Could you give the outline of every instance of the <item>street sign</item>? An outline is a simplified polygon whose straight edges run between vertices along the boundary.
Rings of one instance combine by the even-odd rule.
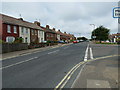
[[[116,7],[114,8],[113,9],[113,18],[120,18],[120,7]]]

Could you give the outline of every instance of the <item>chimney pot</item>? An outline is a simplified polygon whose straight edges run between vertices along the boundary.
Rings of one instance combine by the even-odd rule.
[[[49,25],[46,25],[46,29],[49,29]]]
[[[18,19],[23,21],[23,18],[20,18]]]
[[[40,22],[36,21],[34,21],[34,24],[38,25],[39,26],[40,26]]]
[[[65,34],[67,33],[65,32],[64,32]]]
[[[52,29],[55,31],[55,28]]]

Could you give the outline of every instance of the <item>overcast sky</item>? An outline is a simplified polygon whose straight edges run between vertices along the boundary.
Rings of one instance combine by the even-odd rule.
[[[73,34],[76,36],[85,36],[89,38],[90,38],[91,32],[93,28],[93,26],[88,25],[91,24],[95,24],[96,26],[97,27],[101,25],[102,25],[110,29],[111,31],[111,33],[116,33],[118,32],[118,28],[117,19],[116,19],[112,17],[113,9],[115,7],[117,7],[117,2],[25,2],[3,2],[2,5],[2,13],[8,15],[18,18],[20,17],[20,13],[24,20],[31,22],[33,22],[36,20],[40,20],[41,25],[44,26],[47,24],[50,25],[50,28],[56,28],[57,30],[59,29],[64,32],[65,31],[69,33]]]

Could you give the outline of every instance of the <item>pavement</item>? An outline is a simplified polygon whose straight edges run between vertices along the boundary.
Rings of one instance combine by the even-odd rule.
[[[120,84],[120,82],[118,82],[118,70],[119,68],[120,70],[120,66],[118,69],[118,58],[116,55],[116,57],[112,57],[103,59],[98,59],[100,60],[93,61],[86,63],[86,66],[85,64],[84,68],[78,76],[72,87],[73,88],[118,88],[118,87]]]
[[[113,45],[99,45],[87,42],[80,42],[82,43],[66,45],[61,47],[52,48],[47,50],[40,51],[36,51],[36,53],[32,52],[29,54],[24,55],[20,55],[16,57],[6,59],[2,61],[2,66],[0,70],[2,70],[2,87],[5,88],[51,88],[51,90],[59,90],[59,88],[63,89],[66,88],[77,89],[79,90],[85,88],[118,88],[119,86],[118,75],[118,52],[119,46]]]
[[[119,48],[118,47],[120,46],[112,45],[113,46],[107,45],[103,45],[97,44],[99,45],[94,44],[90,44],[90,45],[93,49],[93,51],[94,59],[92,60],[88,60],[82,67],[82,69],[80,69],[80,73],[78,75],[71,88],[74,90],[76,88],[81,89],[86,88],[90,89],[93,88],[104,89],[111,88],[110,90],[111,90],[111,89],[116,90],[120,89],[120,84],[118,76],[119,77],[120,77],[119,74],[120,76],[119,69],[120,69],[118,59],[119,61],[120,56],[118,52]]]
[[[70,43],[68,44],[60,44],[52,46],[50,46],[39,48],[31,49],[18,51],[11,52],[2,54],[0,55],[1,57],[2,55],[1,60],[12,58],[19,56],[30,54],[38,52],[40,52],[54,48],[60,47],[72,44]]]

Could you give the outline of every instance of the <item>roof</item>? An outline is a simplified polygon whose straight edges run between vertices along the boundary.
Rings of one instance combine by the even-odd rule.
[[[41,26],[41,27],[45,32],[50,33],[57,33],[53,30],[51,29],[46,29],[45,27]]]
[[[60,35],[62,35],[65,36],[63,35],[65,34],[60,31],[55,32]]]
[[[109,36],[120,36],[120,33],[116,33],[118,34],[112,34]]]
[[[41,28],[41,27],[33,23],[32,23],[22,20],[9,16],[1,14],[0,15],[1,17],[2,15],[2,21],[3,23],[17,25],[27,27],[34,29],[44,30]]]

